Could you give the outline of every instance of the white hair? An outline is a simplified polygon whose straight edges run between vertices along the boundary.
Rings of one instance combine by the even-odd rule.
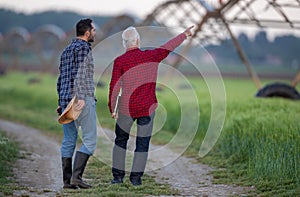
[[[132,46],[136,46],[137,40],[140,40],[140,36],[135,27],[129,26],[131,27],[129,27],[123,31],[122,35],[123,45],[126,49],[132,47]]]

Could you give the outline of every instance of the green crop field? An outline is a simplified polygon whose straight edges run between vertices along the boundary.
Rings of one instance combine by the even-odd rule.
[[[197,158],[200,162],[209,164],[219,168],[214,173],[214,183],[236,184],[246,186],[254,186],[260,196],[296,196],[300,194],[300,102],[277,98],[255,98],[256,89],[253,82],[249,79],[223,79],[226,91],[226,117],[221,134],[215,146],[204,158],[200,158],[198,154],[201,143],[210,122],[211,108],[211,100],[208,88],[202,79],[193,77],[189,79],[196,94],[201,115],[197,132],[191,144],[184,154]],[[56,76],[34,73],[10,73],[0,77],[0,117],[6,119],[23,123],[42,130],[54,136],[62,136],[61,127],[57,122],[57,118],[55,110],[57,106],[56,83]],[[159,91],[158,98],[161,106],[158,110],[166,111],[166,119],[161,130],[154,134],[152,142],[159,144],[167,143],[176,133],[182,112],[176,94],[181,92],[186,96],[180,97],[189,102],[190,96],[184,93],[189,90],[184,89]],[[108,81],[105,81],[106,86],[97,89],[96,93],[98,101],[97,108],[98,119],[103,127],[114,128],[114,121],[110,117],[107,105]],[[156,195],[163,190],[157,189],[147,194]],[[192,113],[188,116],[193,122],[195,117]],[[146,195],[141,191],[135,195]],[[262,81],[266,84],[273,81]],[[172,191],[167,191],[166,194],[172,194]],[[163,186],[152,186],[155,188]]]

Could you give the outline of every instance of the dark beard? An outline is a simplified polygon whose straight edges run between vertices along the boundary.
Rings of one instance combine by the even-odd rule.
[[[88,42],[92,43],[93,41],[94,43],[94,37],[89,36],[91,37],[88,38]]]

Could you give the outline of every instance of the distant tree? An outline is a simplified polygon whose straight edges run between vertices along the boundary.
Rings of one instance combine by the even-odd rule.
[[[296,61],[300,62],[300,58],[299,54],[300,48],[300,39],[292,35],[286,35],[284,36],[276,37],[274,40],[273,45],[273,49],[275,54],[281,57],[286,66],[290,67],[294,61]]]
[[[254,42],[258,44],[263,45],[269,44],[269,42],[267,38],[267,33],[265,31],[261,31],[257,33],[254,39]]]
[[[21,13],[17,13],[8,10],[0,9],[0,33],[4,34],[14,27],[19,26],[26,28],[29,32],[33,32],[39,27],[46,24],[50,24],[57,25],[65,31],[72,31],[76,23],[79,19],[89,17],[93,19],[96,25],[100,27],[104,24],[107,20],[112,18],[112,16],[91,15],[91,16],[82,15],[72,12],[64,12],[50,11],[38,13],[27,15]]]
[[[242,46],[248,45],[249,43],[250,42],[248,37],[247,34],[242,32],[242,33],[239,34],[238,39],[238,40]]]

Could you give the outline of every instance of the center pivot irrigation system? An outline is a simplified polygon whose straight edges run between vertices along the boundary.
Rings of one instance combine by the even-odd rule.
[[[186,54],[192,46],[193,41],[203,44],[219,43],[223,40],[227,39],[229,34],[240,58],[246,67],[247,71],[254,82],[258,90],[256,96],[261,97],[280,97],[298,100],[300,96],[295,87],[300,80],[300,71],[296,74],[294,79],[288,84],[277,82],[262,87],[260,80],[256,72],[251,65],[237,38],[232,31],[232,26],[242,26],[247,27],[251,26],[259,28],[274,28],[296,30],[300,30],[300,21],[296,18],[295,14],[300,12],[300,0],[214,0],[172,0],[159,5],[154,11],[145,18],[141,25],[150,25],[154,22],[162,26],[175,26],[186,27],[192,24],[196,24],[195,33],[183,50],[182,54]],[[182,59],[179,55],[173,66],[178,67]]]

